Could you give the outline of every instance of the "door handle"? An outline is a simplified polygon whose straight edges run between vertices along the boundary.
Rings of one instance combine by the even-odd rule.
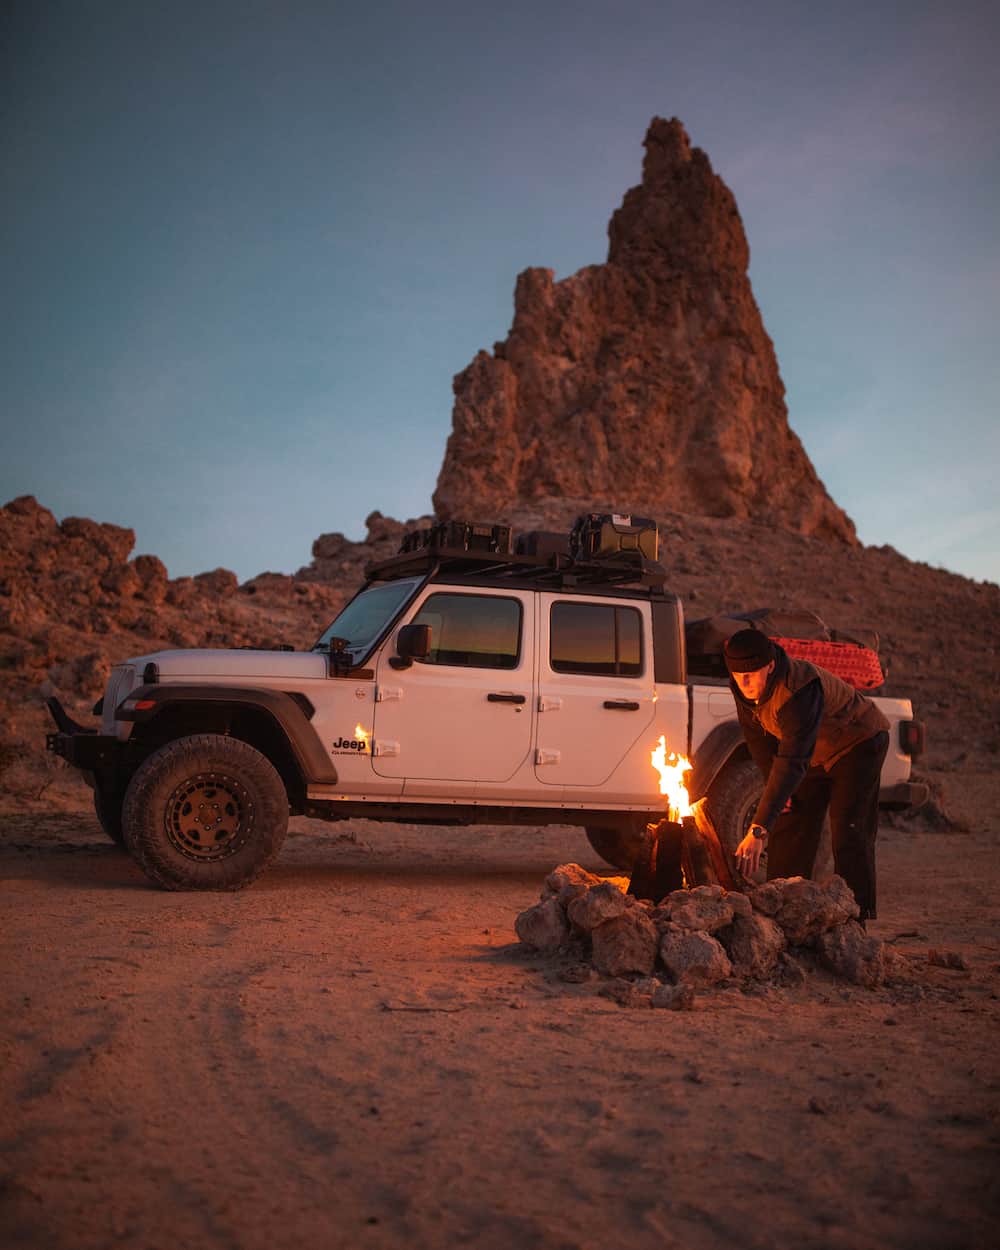
[[[603,708],[611,710],[636,711],[640,709],[640,703],[635,701],[615,700],[606,700],[603,704]]]
[[[487,696],[488,702],[523,704],[526,702],[526,696],[519,694],[511,694],[490,692]]]

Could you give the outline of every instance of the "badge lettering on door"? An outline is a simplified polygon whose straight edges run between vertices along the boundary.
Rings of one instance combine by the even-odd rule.
[[[370,735],[359,727],[355,732],[355,736],[351,738],[339,737],[331,746],[332,754],[359,753],[365,753],[369,752]]]

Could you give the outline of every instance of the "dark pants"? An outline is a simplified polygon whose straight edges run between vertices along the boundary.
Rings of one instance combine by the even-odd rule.
[[[779,817],[769,838],[767,854],[767,879],[811,875],[819,845],[825,813],[829,810],[834,869],[852,889],[861,910],[861,919],[876,917],[876,875],[875,854],[881,769],[888,747],[888,733],[883,731],[856,745],[828,771],[810,770],[793,795],[790,809]]]

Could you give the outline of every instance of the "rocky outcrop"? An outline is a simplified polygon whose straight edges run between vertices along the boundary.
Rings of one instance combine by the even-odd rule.
[[[0,791],[22,799],[42,794],[62,763],[44,752],[44,732],[51,727],[44,701],[56,695],[72,715],[86,723],[114,662],[165,648],[205,646],[225,647],[290,645],[309,646],[343,602],[345,591],[335,586],[267,573],[240,586],[235,573],[221,568],[192,577],[170,579],[162,562],[153,555],[130,556],[135,540],[133,530],[73,516],[60,522],[31,496],[21,496],[0,507],[0,733]]]
[[[510,510],[557,497],[578,497],[588,506],[656,515],[663,510],[722,517],[751,518],[804,534],[855,543],[854,524],[831,500],[789,423],[776,357],[753,296],[747,272],[749,251],[734,197],[677,120],[654,119],[646,136],[642,184],[629,190],[610,223],[608,260],[555,283],[551,269],[527,269],[516,280],[514,321],[509,336],[490,354],[482,350],[454,382],[453,427],[433,501],[438,515],[505,520]]]
[[[366,519],[366,538],[360,542],[352,541],[339,532],[323,533],[312,544],[312,562],[297,571],[296,578],[308,582],[343,584],[355,587],[363,581],[366,567],[370,562],[386,559],[398,553],[402,538],[408,530],[429,526],[434,518],[428,516],[401,522],[374,510]]]

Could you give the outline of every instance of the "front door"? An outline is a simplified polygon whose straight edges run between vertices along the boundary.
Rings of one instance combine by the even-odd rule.
[[[378,662],[372,765],[379,776],[406,778],[405,793],[447,793],[447,781],[463,782],[462,795],[470,794],[470,783],[498,783],[506,781],[525,763],[531,748],[533,712],[533,597],[530,592],[502,592],[441,586],[429,588],[414,606],[409,622],[431,626],[431,649],[429,657],[400,670],[389,663],[394,647],[385,647]]]

